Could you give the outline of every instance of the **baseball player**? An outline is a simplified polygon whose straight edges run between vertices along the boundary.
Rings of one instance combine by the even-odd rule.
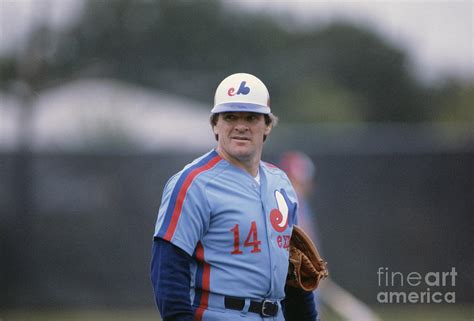
[[[312,293],[285,286],[288,269],[289,245],[293,226],[296,222],[297,198],[294,190],[285,173],[276,167],[261,161],[263,144],[278,119],[270,111],[268,90],[258,78],[249,74],[239,73],[231,75],[222,81],[217,88],[210,120],[217,143],[217,147],[189,164],[169,179],[164,189],[155,229],[151,273],[156,303],[164,321],[174,320],[181,321],[201,320],[208,321],[238,320],[313,321],[318,317]]]

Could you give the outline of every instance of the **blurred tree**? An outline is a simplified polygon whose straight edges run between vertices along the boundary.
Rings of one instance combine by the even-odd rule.
[[[214,0],[200,1],[141,1],[117,0],[112,2],[96,1],[88,1],[83,17],[71,31],[64,34],[59,43],[54,71],[58,77],[83,76],[111,76],[146,85],[161,88],[176,93],[199,99],[209,99],[209,93],[214,90],[215,80],[231,72],[244,69],[254,71],[259,69],[260,61],[274,45],[272,34],[281,35],[283,30],[268,18],[252,17],[248,19],[241,15],[225,11],[219,2]],[[285,42],[279,42],[282,47]]]
[[[16,70],[16,64],[14,58],[11,56],[7,56],[3,57],[0,57],[0,88],[5,87],[6,87],[9,82],[13,79],[15,78]]]
[[[437,99],[433,102],[434,108],[434,113],[436,113],[436,118],[442,121],[450,122],[461,121],[473,124],[474,122],[474,84],[462,84],[456,81],[449,81],[444,86],[435,91],[433,96]]]
[[[423,102],[416,98],[423,95],[423,91],[416,83],[408,71],[407,58],[402,51],[388,44],[379,37],[368,30],[342,24],[335,24],[318,33],[314,32],[313,49],[317,58],[313,73],[323,72],[325,77],[332,79],[347,90],[358,93],[365,101],[367,105],[365,110],[360,111],[368,121],[418,121],[426,117],[424,113]]]
[[[60,35],[54,48],[52,58],[48,60],[48,70],[39,86],[47,86],[56,80],[83,77],[113,77],[197,99],[211,105],[216,82],[232,72],[250,72],[260,77],[270,88],[275,111],[286,121],[318,122],[323,121],[399,121],[407,122],[428,121],[441,114],[433,109],[434,93],[432,88],[425,88],[413,77],[406,54],[370,30],[338,22],[323,28],[287,30],[274,18],[231,9],[216,0],[183,0],[139,1],[125,0],[103,1],[88,0],[81,18],[75,26]],[[8,74],[8,66],[1,65],[3,72],[0,81]],[[435,95],[446,94],[450,91],[437,90]],[[39,31],[30,38],[38,38]]]
[[[326,117],[321,118],[317,116],[328,112],[332,114],[331,120],[336,121],[419,121],[426,118],[424,103],[425,91],[414,79],[408,69],[407,58],[400,50],[386,43],[380,38],[368,30],[340,23],[336,23],[325,28],[299,32],[291,35],[289,43],[280,55],[279,66],[284,66],[277,80],[284,85],[281,89],[286,104],[297,103],[295,107],[304,110],[303,112],[291,110],[288,116],[305,115],[301,120],[310,121],[326,121]],[[305,99],[297,97],[302,91],[312,94]],[[348,119],[348,113],[356,117]],[[321,90],[327,91],[323,93],[317,93]],[[292,78],[287,83],[288,77]]]

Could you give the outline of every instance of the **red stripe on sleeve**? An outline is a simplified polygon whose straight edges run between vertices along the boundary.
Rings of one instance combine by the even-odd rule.
[[[188,189],[191,184],[196,176],[201,173],[211,168],[215,165],[221,160],[221,156],[216,156],[209,161],[209,162],[204,165],[193,170],[186,178],[182,185],[177,198],[175,207],[173,211],[171,220],[167,230],[164,236],[164,240],[170,241],[175,231],[182,209],[184,200]]]
[[[196,309],[195,318],[196,321],[202,321],[204,311],[207,309],[208,305],[210,285],[210,268],[209,264],[205,262],[204,257],[204,249],[201,243],[202,242],[198,242],[196,250],[196,257],[197,261],[201,263],[203,266],[202,285],[201,298],[199,307]]]

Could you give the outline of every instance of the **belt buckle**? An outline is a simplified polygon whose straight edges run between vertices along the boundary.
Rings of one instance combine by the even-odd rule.
[[[268,300],[265,299],[262,303],[262,307],[261,314],[263,317],[270,317],[275,316],[277,311],[278,311],[278,306],[275,302]],[[267,313],[267,309],[272,309],[272,310]],[[274,307],[277,310],[273,310]]]

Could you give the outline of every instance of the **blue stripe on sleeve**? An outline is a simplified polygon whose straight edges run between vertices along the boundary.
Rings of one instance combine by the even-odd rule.
[[[182,187],[184,182],[189,174],[195,169],[205,165],[214,157],[218,155],[216,151],[214,150],[211,152],[197,163],[191,166],[184,171],[180,176],[176,184],[173,189],[165,216],[163,223],[157,235],[157,236],[161,238],[165,235],[167,231],[172,218],[173,213],[176,204],[177,198]]]

